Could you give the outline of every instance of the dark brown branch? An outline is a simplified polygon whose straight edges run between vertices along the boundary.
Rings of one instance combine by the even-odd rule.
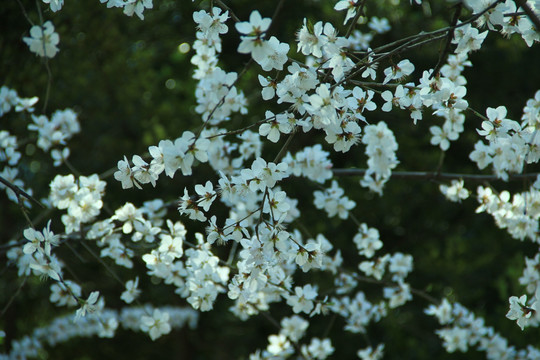
[[[3,317],[11,305],[12,303],[19,294],[22,289],[25,285],[28,277],[26,276],[21,283],[16,291],[11,297],[8,302],[2,310],[1,314],[0,312],[0,317]]]
[[[230,13],[231,17],[235,22],[239,22],[241,21],[235,14],[229,6],[228,6],[220,0],[216,0],[216,3],[224,9]]]
[[[7,187],[14,191],[18,199],[21,195],[22,196],[33,202],[37,204],[44,209],[44,205],[30,195],[26,192],[17,186],[0,176],[0,183],[1,183]]]
[[[356,4],[356,14],[352,20],[347,31],[345,35],[345,38],[349,38],[349,37],[352,33],[357,23],[359,18],[363,13],[363,9],[366,1],[364,0]]]
[[[31,26],[34,26],[34,24],[32,20],[30,18],[24,7],[24,6],[21,1],[22,0],[17,0],[18,3],[24,16],[28,22],[29,22]]]
[[[433,72],[430,76],[430,80],[431,79],[438,75],[439,72],[443,65],[446,63],[451,50],[451,44],[454,37],[455,26],[457,25],[461,12],[462,8],[462,4],[461,2],[455,5],[456,9],[454,16],[452,20],[451,27],[448,32],[445,47],[440,56],[438,62],[434,68]]]
[[[454,26],[451,26],[428,33],[422,32],[418,34],[407,37],[379,47],[373,50],[373,54],[379,54],[382,50],[396,46],[398,46],[385,54],[378,57],[369,63],[363,64],[357,64],[353,70],[343,79],[332,87],[346,83],[364,71],[366,67],[374,63],[379,63],[384,59],[417,46],[422,45],[428,42],[437,40],[446,36],[447,32],[452,29],[457,29],[475,21],[490,10],[496,7],[500,3],[504,0],[498,0],[493,3],[482,11],[474,15],[468,19]]]
[[[271,22],[266,32],[267,33],[269,33],[271,28],[274,26],[275,22],[275,21],[277,17],[281,11],[283,7],[285,0],[280,0],[275,9],[271,19]]]
[[[471,181],[479,181],[477,182],[503,180],[494,175],[465,174],[453,173],[424,172],[418,171],[394,171],[391,175],[392,178],[403,179],[432,180],[446,180],[461,179]],[[363,169],[332,169],[334,176],[363,176],[367,170]],[[533,178],[536,178],[540,173],[530,173],[528,174],[509,174],[508,181],[514,181]]]
[[[520,6],[527,15],[530,20],[534,25],[537,32],[540,32],[540,19],[536,13],[529,7],[526,1],[527,0],[514,0],[514,1],[519,8]]]
[[[52,81],[52,73],[49,65],[49,61],[48,56],[46,52],[46,40],[44,36],[42,38],[42,43],[44,55],[43,58],[44,65],[46,69],[47,75],[47,82],[45,95],[42,108],[42,112],[45,113],[46,111],[49,100]],[[40,21],[40,25],[43,32],[44,26],[44,21],[41,9],[41,4],[39,0],[36,0],[36,4],[39,16]]]

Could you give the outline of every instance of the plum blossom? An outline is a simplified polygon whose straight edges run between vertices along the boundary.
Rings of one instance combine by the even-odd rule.
[[[516,320],[519,327],[523,330],[527,326],[533,318],[532,316],[536,314],[538,304],[538,300],[534,301],[531,305],[527,306],[527,295],[524,295],[519,298],[515,296],[509,297],[510,309],[506,315],[507,318],[511,320]],[[540,295],[540,290],[537,290],[536,296]]]
[[[59,50],[57,46],[59,42],[59,36],[54,30],[54,26],[51,21],[46,21],[43,26],[37,25],[33,26],[30,30],[30,37],[24,37],[23,40],[29,47],[31,52],[35,53],[40,56],[45,57],[52,58],[57,54]]]
[[[96,311],[97,309],[97,305],[96,305],[98,298],[100,294],[99,291],[93,291],[89,296],[87,300],[80,300],[81,306],[76,312],[75,321],[76,321],[87,314],[85,313],[92,313]]]
[[[123,13],[131,17],[134,13],[135,14],[142,20],[144,20],[144,16],[143,13],[145,9],[152,9],[153,5],[152,0],[124,0],[125,1],[123,4],[124,8]]]
[[[170,320],[170,316],[168,312],[159,310],[155,308],[151,316],[146,315],[141,317],[141,323],[140,327],[142,331],[147,332],[153,341],[160,337],[169,333],[172,329],[169,322]]]

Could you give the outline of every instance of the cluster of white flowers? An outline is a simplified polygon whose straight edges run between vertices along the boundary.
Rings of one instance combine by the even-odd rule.
[[[357,355],[360,359],[365,360],[380,360],[383,358],[384,354],[384,344],[379,344],[374,350],[371,346],[365,349],[362,349],[357,352]],[[417,1],[421,1],[419,0],[414,0]]]
[[[287,358],[294,354],[294,347],[300,347],[301,357],[312,359],[318,359],[322,360],[328,358],[335,350],[331,343],[331,340],[327,338],[323,339],[316,338],[312,338],[309,343],[305,343],[300,346],[300,341],[304,336],[310,323],[299,316],[295,315],[291,317],[286,317],[281,320],[279,333],[268,336],[268,345],[266,349],[262,350],[258,350],[250,356],[250,359],[269,359],[278,357],[281,358]]]
[[[538,232],[540,215],[540,191],[533,186],[529,191],[512,195],[507,191],[496,194],[488,187],[478,187],[478,193],[477,197],[480,204],[476,212],[487,212],[493,216],[498,227],[507,230],[512,237],[521,240],[527,238],[537,243],[539,242]],[[512,320],[516,320],[521,329],[527,326],[539,327],[540,323],[540,315],[538,311],[538,299],[540,299],[540,275],[538,268],[539,253],[535,257],[525,259],[526,266],[519,281],[533,297],[527,304],[527,294],[520,297],[511,296],[509,300],[510,304],[510,309],[506,316]]]
[[[0,117],[9,112],[14,108],[16,112],[20,112],[25,111],[30,113],[34,111],[34,106],[38,101],[38,97],[26,98],[19,97],[17,91],[6,86],[2,86],[0,89]]]
[[[372,16],[366,23],[371,33],[354,32],[348,37],[340,36],[332,23],[303,21],[296,35],[298,53],[305,56],[305,62],[288,58],[291,46],[268,34],[273,21],[252,10],[248,21],[236,21],[240,54],[249,54],[266,74],[257,76],[263,101],[275,101],[278,107],[265,111],[264,119],[254,124],[259,131],[219,129],[235,114],[247,115],[247,99],[236,85],[240,75],[218,67],[218,57],[222,50],[221,36],[228,33],[229,12],[217,7],[193,12],[197,29],[191,61],[195,68],[197,111],[204,121],[198,132],[185,131],[175,140],[163,140],[148,149],[149,157],[137,155],[118,161],[114,177],[124,189],[150,184],[156,188],[161,173],[173,179],[179,169],[183,177],[193,175],[199,163],[207,163],[214,172],[215,179],[196,179],[192,192],[186,187],[176,206],[181,216],[204,224],[207,234],[195,233],[190,241],[184,223],[169,219],[167,209],[175,206],[158,199],[137,205],[127,201],[106,218],[101,215],[106,183],[97,176],[58,175],[51,181],[47,206],[67,211],[62,216],[63,236],[53,234],[50,220],[42,232],[30,227],[23,231],[24,243],[11,242],[7,258],[18,267],[18,276],[39,275],[53,279],[49,301],[57,306],[77,307],[76,312],[12,344],[11,358],[36,357],[44,342],[51,346],[77,336],[113,337],[118,327],[145,332],[153,341],[188,323],[195,327],[198,311],[211,311],[221,293],[234,302],[229,311],[242,320],[269,310],[272,303],[285,303],[293,314],[326,315],[329,311],[342,317],[347,332],[366,333],[368,324],[379,321],[391,311],[412,300],[413,288],[405,281],[413,269],[413,256],[400,252],[377,254],[383,246],[378,230],[356,220],[352,213],[356,204],[333,179],[331,154],[318,143],[284,154],[288,141],[272,162],[263,158],[263,139],[278,144],[286,134],[290,141],[296,132],[320,132],[335,152],[347,153],[357,144],[365,145],[367,165],[361,185],[382,195],[384,186],[398,165],[396,137],[385,121],[371,122],[368,113],[377,109],[376,101],[382,99],[381,111],[406,110],[415,124],[422,119],[422,111],[428,108],[444,120],[443,126],[430,126],[431,142],[445,152],[464,130],[467,81],[461,72],[471,65],[468,53],[480,49],[490,30],[521,35],[529,47],[540,39],[535,27],[511,0],[500,2],[473,22],[458,23],[452,42],[455,48],[440,69],[424,70],[418,84],[406,80],[416,69],[409,59],[392,62],[377,75],[377,67],[389,54],[370,49],[371,37],[390,31],[389,20]],[[129,270],[138,262],[146,264],[146,275],[173,288],[193,309],[140,307],[126,307],[119,312],[105,308],[105,297],[97,291],[87,292],[80,284],[64,278],[63,263],[52,250],[62,242],[87,241],[100,248],[99,256]],[[506,118],[506,107],[488,108],[479,133],[488,143],[479,141],[470,156],[481,171],[492,163],[495,174],[503,179],[540,160],[540,90],[526,103],[521,123]],[[430,306],[425,313],[436,316],[444,328],[436,331],[448,352],[465,351],[475,346],[490,358],[540,358],[540,351],[532,347],[518,351],[479,318],[457,303],[452,305],[446,299],[438,306]],[[351,237],[361,259],[353,271],[345,268],[341,250],[323,234],[308,235],[295,221],[300,218],[299,202],[286,192],[290,176],[303,177],[323,189],[313,192],[313,204],[336,221],[353,219],[359,231]],[[512,195],[507,191],[495,192],[489,187],[478,187],[479,212],[489,212],[499,227],[507,229],[513,237],[539,242],[540,182],[526,191]],[[310,323],[298,315],[282,318],[280,332],[269,336],[267,347],[252,354],[253,359],[287,358],[297,353],[304,358],[326,359],[335,352],[331,339],[314,337],[300,344]],[[70,154],[66,142],[81,129],[75,112],[68,109],[48,115],[31,115],[33,122],[27,128],[38,133],[37,146],[51,155],[56,166],[62,165]],[[520,281],[529,295],[511,296],[508,317],[522,327],[540,325],[538,303],[540,296],[539,254],[528,260]],[[0,177],[21,188],[24,184],[17,177],[21,158],[16,137],[6,130],[0,130]],[[52,59],[58,52],[59,37],[50,21],[31,27],[30,36],[23,39],[34,53]],[[37,98],[19,98],[16,92],[4,86],[0,90],[0,116],[12,111],[33,113]],[[125,14],[143,18],[143,10],[153,8],[152,0],[100,0],[110,7],[122,7]],[[127,305],[145,297],[138,276],[130,276],[120,297]],[[449,200],[458,202],[470,196],[462,180],[439,186]],[[327,272],[335,277],[332,292],[313,281],[307,283],[301,274],[311,271]],[[357,0],[336,2],[335,11],[347,10],[344,24],[355,18],[360,10]],[[356,286],[365,279],[382,287],[378,302],[373,302]],[[361,359],[381,359],[385,344],[357,350]],[[478,14],[496,0],[467,0],[464,4]],[[64,0],[43,0],[54,13],[62,8]],[[218,256],[225,245],[233,249],[227,263]],[[355,79],[359,77],[375,81],[378,75],[383,79],[372,87]],[[216,208],[225,206],[229,214],[218,218]],[[19,196],[6,186],[9,197],[16,201]],[[539,10],[538,1],[529,3],[533,9]],[[85,234],[86,239],[75,239],[74,234]]]
[[[274,69],[281,70],[288,59],[287,54],[290,46],[286,43],[280,43],[276,37],[272,36],[269,40],[265,40],[265,34],[271,23],[271,19],[267,18],[262,18],[258,11],[253,11],[250,16],[249,22],[240,22],[235,25],[237,30],[241,35],[241,42],[238,48],[239,53],[251,54],[252,58],[259,64],[264,71],[270,71]]]
[[[155,186],[160,174],[164,172],[168,176],[172,178],[177,170],[181,170],[183,175],[191,175],[193,165],[195,160],[202,162],[208,162],[208,156],[207,151],[210,145],[209,139],[197,138],[191,131],[185,131],[181,137],[177,138],[174,142],[170,140],[163,140],[159,142],[158,146],[150,146],[149,151],[152,158],[150,165],[137,154],[132,157],[133,166],[130,166],[129,162],[125,156],[123,160],[118,161],[118,170],[114,174],[115,179],[122,183],[122,188],[126,189],[135,186],[140,189],[142,184],[150,183]]]
[[[404,281],[408,274],[412,271],[413,265],[413,259],[411,255],[397,252],[392,255],[386,254],[381,257],[375,258],[371,260],[361,262],[357,268],[368,276],[372,276],[377,280],[383,279],[387,267],[391,275],[391,280],[396,282],[396,285],[383,288],[384,296],[389,301],[388,305],[391,309],[402,305],[408,301],[412,300],[412,295],[410,291],[410,286]]]
[[[468,198],[470,193],[464,186],[464,182],[461,178],[461,180],[452,180],[450,186],[442,184],[439,187],[440,190],[447,199],[454,202],[460,202],[460,201]]]
[[[506,36],[516,33],[520,35],[529,47],[535,43],[540,41],[540,35],[531,20],[524,13],[520,11],[515,2],[507,0],[503,2],[500,2],[482,15],[477,21],[479,26],[487,25],[489,30],[497,31]],[[463,3],[475,13],[482,13],[487,6],[496,4],[494,0],[467,0]],[[526,3],[536,14],[540,13],[540,4],[536,1],[526,1]],[[465,42],[470,42],[474,43],[474,40],[469,37]]]
[[[33,273],[34,275],[49,278],[56,282],[56,286],[51,286],[51,292],[50,301],[58,306],[69,306],[80,305],[73,318],[74,321],[93,313],[99,314],[105,305],[104,299],[99,297],[99,291],[92,292],[86,300],[81,297],[81,289],[79,285],[72,281],[64,280],[63,273],[63,269],[64,264],[52,253],[52,246],[59,246],[59,235],[55,235],[50,229],[50,220],[46,227],[40,232],[32,228],[28,228],[23,232],[27,242],[22,249],[16,246],[11,248],[7,254],[9,261],[16,264],[19,269],[19,276],[23,275],[27,276]]]
[[[94,313],[75,322],[74,315],[61,316],[54,319],[47,325],[35,329],[32,334],[12,342],[12,350],[6,359],[18,359],[37,358],[40,350],[47,346],[54,346],[58,344],[67,342],[74,338],[81,337],[90,337],[97,336],[103,338],[112,338],[120,327],[127,330],[136,331],[143,331],[149,315],[157,312],[161,314],[167,314],[168,319],[167,323],[170,329],[180,329],[187,326],[192,329],[196,327],[198,320],[198,313],[192,309],[181,307],[166,307],[154,308],[150,306],[125,307],[120,311],[105,308],[98,314]],[[5,358],[0,355],[1,360]]]
[[[368,169],[360,183],[363,186],[382,195],[382,190],[384,185],[390,178],[391,174],[391,170],[395,168],[399,162],[396,156],[398,145],[392,132],[387,126],[386,122],[380,122],[376,125],[370,125],[366,126],[364,135],[361,140],[366,146],[366,155],[368,155]]]
[[[378,230],[375,228],[370,228],[364,223],[360,225],[358,233],[354,236],[353,240],[358,250],[359,254],[368,258],[372,258],[376,251],[382,248],[383,244],[380,239]]]
[[[536,189],[532,188],[527,192],[519,193],[512,195],[506,190],[497,194],[493,192],[491,188],[479,186],[477,190],[477,198],[480,205],[475,212],[487,212],[493,216],[498,227],[505,229],[515,238],[521,240],[528,238],[535,242],[539,241],[538,233],[540,214],[540,191]]]
[[[540,273],[537,268],[540,268],[540,253],[538,253],[532,258],[525,258],[526,267],[524,268],[522,276],[519,279],[519,283],[524,286],[529,294],[535,294],[536,289],[540,289]]]
[[[481,170],[491,164],[496,175],[503,179],[508,179],[508,173],[521,173],[524,165],[538,162],[540,158],[540,140],[537,134],[537,125],[540,121],[540,113],[538,110],[538,102],[534,99],[530,99],[524,110],[521,124],[515,120],[506,119],[507,110],[503,105],[496,108],[486,108],[487,120],[482,122],[482,129],[478,129],[478,133],[488,141],[487,145],[481,141],[476,142],[474,151],[470,155],[470,159],[474,161]],[[538,91],[536,97],[540,97],[540,91]]]
[[[50,221],[47,226],[40,232],[32,228],[25,229],[24,236],[26,242],[23,247],[15,247],[8,251],[7,256],[10,262],[17,264],[19,275],[24,275],[28,276],[32,273],[37,276],[43,275],[59,282],[62,277],[62,264],[56,256],[52,252],[52,246],[59,246],[59,236],[54,234],[50,229]]]
[[[88,223],[94,220],[100,213],[103,205],[102,198],[105,192],[106,182],[99,179],[98,175],[94,174],[90,176],[80,176],[76,181],[74,176],[70,174],[65,176],[57,175],[50,184],[50,191],[49,200],[51,205],[61,210],[67,209],[67,214],[62,215],[62,221],[65,227],[65,232],[68,234],[80,230],[80,225],[84,223]]]
[[[101,3],[107,3],[107,8],[116,7],[122,8],[125,15],[131,16],[135,14],[142,20],[144,20],[144,15],[143,13],[145,9],[153,9],[153,0],[100,0]],[[54,2],[58,1],[63,2],[63,0],[50,0]],[[52,2],[51,4],[51,10],[52,8]],[[46,2],[46,0],[43,1]]]
[[[494,328],[486,325],[484,319],[477,316],[459,303],[451,304],[447,299],[443,299],[439,305],[431,305],[425,310],[426,314],[431,315],[436,317],[440,325],[444,325],[444,328],[437,330],[438,336],[443,340],[443,344],[447,351],[451,353],[458,351],[463,352],[467,352],[470,347],[474,347],[478,350],[486,353],[486,358],[490,360],[503,359],[533,359],[540,358],[540,350],[532,346],[528,346],[527,349],[518,350],[513,346],[509,345],[507,340],[494,330]],[[519,307],[519,301],[512,299],[511,304]],[[516,309],[516,313],[511,310],[509,314],[515,315],[521,311]]]
[[[391,276],[383,289],[383,300],[375,304],[369,301],[364,292],[358,291],[352,296],[346,295],[353,292],[357,285],[357,279],[362,278],[358,273],[343,274],[335,283],[338,288],[335,294],[341,294],[341,297],[332,297],[328,304],[329,310],[343,317],[346,323],[345,330],[355,333],[365,333],[367,325],[372,322],[377,322],[383,317],[387,315],[389,310],[403,305],[412,298],[410,285],[405,282],[405,278],[412,271],[413,260],[411,255],[396,253],[392,255],[386,254],[373,260],[362,261],[359,266],[360,271],[374,278],[378,281],[382,280],[387,267]],[[378,230],[374,228],[370,228],[365,224],[361,224],[358,233],[353,240],[358,248],[360,255],[369,258],[373,258],[375,251],[382,247]],[[359,358],[371,359],[370,354],[373,354],[374,358],[380,358],[385,344],[380,344],[376,349],[368,348],[359,350]]]
[[[319,183],[323,183],[332,177],[332,163],[329,158],[329,153],[323,150],[321,144],[317,144],[312,147],[305,147],[293,156],[289,153],[284,157],[283,162],[287,163],[291,172],[296,176],[303,176],[311,180]]]
[[[324,192],[320,191],[314,191],[314,204],[319,209],[324,209],[330,218],[337,215],[342,219],[347,219],[350,210],[351,210],[356,206],[355,202],[344,195],[344,190],[338,186],[338,182],[334,180],[331,187],[327,189]]]
[[[234,85],[239,74],[233,72],[226,72],[217,65],[218,56],[222,48],[220,35],[228,33],[228,27],[225,23],[229,17],[228,11],[222,12],[220,8],[214,6],[209,13],[203,10],[193,13],[193,19],[198,25],[197,39],[193,45],[196,54],[192,57],[191,61],[197,68],[194,74],[194,78],[199,80],[195,93],[198,105],[196,109],[197,113],[201,114],[204,121],[214,125],[229,119],[231,114],[237,112],[247,114],[247,102],[245,96]]]
[[[8,131],[2,130],[0,133],[0,162],[6,162],[8,166],[15,166],[19,161],[21,157],[21,153],[16,149],[18,149],[17,140],[16,136],[11,135]]]
[[[0,130],[0,176],[10,183],[16,186],[24,191],[28,194],[33,195],[33,189],[25,189],[25,184],[19,177],[19,169],[18,165],[21,159],[22,155],[19,149],[18,141],[16,136],[5,130]],[[26,98],[19,97],[16,91],[3,85],[0,89],[0,118],[8,113],[13,109],[17,112],[25,112],[32,113],[34,110],[34,105],[38,102],[38,97]],[[25,206],[30,207],[31,203],[22,198],[19,198],[15,192],[4,184],[0,182],[0,189],[5,189],[8,198],[14,202],[22,202]]]
[[[259,134],[265,137],[272,142],[276,143],[280,140],[281,133],[288,134],[292,132],[297,121],[296,120],[293,114],[286,113],[288,112],[275,115],[270,111],[266,111],[265,117],[268,121],[259,127]]]
[[[37,146],[46,152],[51,150],[51,156],[54,161],[54,166],[59,166],[69,157],[70,151],[66,144],[67,141],[71,139],[73,135],[80,132],[80,125],[76,113],[69,108],[64,110],[58,110],[53,113],[49,121],[46,115],[32,116],[33,123],[28,125],[28,130],[32,131],[36,131],[38,135]],[[59,149],[62,145],[64,149]]]
[[[0,131],[0,165],[1,166],[0,176],[21,189],[24,189],[24,182],[20,179],[17,178],[19,171],[16,167],[21,158],[21,154],[18,150],[17,137],[4,130]],[[0,184],[0,189],[6,189],[6,193],[9,199],[15,202],[19,201],[17,194],[12,189],[1,183]],[[29,189],[25,192],[32,194],[32,189]]]

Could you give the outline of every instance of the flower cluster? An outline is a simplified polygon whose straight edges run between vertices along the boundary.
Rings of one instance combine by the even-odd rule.
[[[480,205],[475,212],[487,212],[493,216],[498,227],[505,229],[515,238],[521,240],[528,238],[534,242],[538,242],[538,221],[540,218],[540,191],[533,188],[527,192],[514,194],[513,196],[506,190],[498,194],[494,193],[491,188],[479,186],[477,190],[477,198]]]
[[[37,146],[46,152],[50,150],[52,159],[54,160],[54,166],[59,166],[69,157],[70,151],[66,144],[67,141],[71,139],[73,135],[80,132],[80,125],[76,113],[69,108],[64,110],[58,110],[53,113],[50,119],[43,115],[38,116],[32,115],[33,123],[28,125],[28,130],[32,131],[36,131],[38,135]],[[63,149],[58,148],[63,146]]]
[[[13,342],[10,356],[14,358],[36,358],[44,346],[54,346],[78,337],[90,337],[97,336],[103,338],[113,338],[118,327],[133,331],[143,331],[143,318],[158,311],[162,314],[167,314],[169,326],[174,329],[179,329],[187,326],[192,329],[196,327],[198,320],[198,313],[192,309],[180,307],[168,307],[154,308],[150,306],[125,307],[120,311],[104,308],[99,315],[93,314],[74,322],[74,315],[66,315],[55,318],[47,325],[35,329],[31,335],[22,338]]]
[[[19,146],[17,136],[6,130],[0,130],[0,177],[22,190],[28,194],[32,195],[33,189],[25,189],[25,185],[23,180],[19,178],[20,172],[19,166],[22,156]],[[18,97],[18,92],[3,85],[0,89],[0,118],[8,113],[13,109],[17,112],[23,112],[32,113],[34,110],[34,105],[38,102],[38,97],[26,98]],[[30,207],[31,203],[26,201],[17,194],[9,187],[0,182],[0,189],[5,189],[7,196],[11,201],[24,204],[25,206]]]
[[[370,125],[366,126],[364,135],[361,140],[366,146],[366,155],[368,155],[368,169],[360,183],[363,186],[382,195],[382,190],[384,185],[389,179],[391,175],[391,170],[395,168],[399,162],[396,157],[396,153],[398,145],[392,132],[387,126],[385,122],[380,122],[376,125]]]
[[[3,85],[0,89],[0,117],[9,112],[14,108],[16,112],[20,112],[25,111],[30,113],[34,111],[34,107],[33,106],[38,102],[38,97],[26,98],[19,97],[17,91],[9,88]]]
[[[442,184],[439,188],[441,192],[448,200],[455,202],[460,202],[460,201],[468,198],[470,193],[464,186],[464,180],[452,180],[450,186]]]
[[[144,15],[143,13],[145,9],[153,9],[153,0],[100,0],[101,3],[107,3],[107,8],[115,7],[122,8],[125,15],[131,16],[135,14],[142,20],[144,20]],[[60,1],[58,0],[50,0],[53,1]],[[62,2],[64,0],[59,0]],[[52,2],[51,7],[52,9]]]
[[[100,213],[103,203],[101,199],[105,192],[106,183],[102,180],[101,181],[96,173],[88,177],[84,176],[80,176],[76,182],[74,175],[68,175],[64,176],[58,175],[54,178],[50,185],[50,191],[49,200],[51,205],[61,210],[67,209],[67,214],[62,215],[62,220],[67,234],[80,230],[81,224],[93,221]]]
[[[532,359],[540,357],[540,350],[531,346],[526,349],[518,350],[515,347],[508,344],[508,340],[495,331],[493,327],[487,326],[484,319],[477,316],[462,305],[458,303],[451,304],[446,298],[438,305],[431,305],[424,311],[429,315],[435,316],[440,324],[445,326],[444,328],[437,330],[438,336],[443,340],[443,344],[447,351],[451,353],[458,351],[463,352],[467,352],[470,347],[474,347],[478,350],[486,353],[486,358],[490,360],[500,359],[504,358],[509,359]]]
[[[220,35],[228,33],[228,27],[225,23],[229,17],[228,11],[222,12],[221,8],[213,7],[209,13],[203,10],[193,13],[193,19],[198,25],[197,39],[192,47],[197,52],[190,61],[197,67],[193,77],[199,81],[195,92],[198,105],[196,109],[197,113],[201,114],[204,121],[214,125],[229,119],[231,114],[237,112],[247,114],[247,102],[243,93],[234,86],[238,76],[235,72],[226,72],[217,65],[217,57],[221,51],[221,42]]]
[[[119,159],[114,176],[123,189],[157,186],[161,174],[174,179],[192,177],[191,185],[181,184],[175,202],[156,199],[139,204],[127,201],[110,210],[104,203],[106,181],[97,175],[56,175],[50,183],[48,199],[41,201],[50,210],[61,210],[62,231],[54,235],[50,220],[41,232],[30,226],[8,244],[7,259],[17,267],[19,277],[34,275],[51,279],[49,302],[58,307],[78,308],[12,345],[11,358],[37,357],[44,345],[52,345],[80,336],[113,337],[119,327],[147,333],[152,342],[187,324],[196,326],[198,313],[214,310],[218,298],[229,302],[231,313],[242,321],[271,310],[271,304],[280,304],[289,313],[279,323],[279,332],[268,336],[268,346],[251,354],[252,359],[288,358],[294,356],[325,360],[337,351],[329,336],[304,338],[311,323],[300,316],[323,317],[330,313],[343,319],[344,331],[361,334],[422,291],[413,289],[407,279],[413,270],[414,257],[398,249],[388,253],[378,230],[360,221],[354,211],[359,202],[334,179],[334,154],[348,152],[352,163],[357,145],[367,156],[360,185],[380,195],[400,163],[397,153],[399,146],[389,122],[372,120],[372,111],[405,111],[415,126],[427,111],[444,121],[443,126],[429,125],[430,143],[446,152],[465,130],[465,111],[469,110],[484,121],[473,136],[481,137],[469,157],[481,171],[490,165],[498,178],[508,180],[513,173],[522,173],[526,165],[540,162],[540,90],[526,104],[520,122],[507,119],[507,107],[486,108],[485,116],[469,107],[464,69],[472,66],[469,54],[480,49],[490,31],[520,35],[529,47],[540,39],[534,25],[514,1],[464,0],[464,5],[478,15],[455,25],[453,29],[414,36],[393,44],[371,48],[372,37],[391,31],[388,19],[364,15],[363,1],[336,1],[335,11],[347,10],[344,23],[363,21],[370,33],[349,30],[343,36],[331,22],[305,20],[297,22],[296,54],[289,54],[293,46],[270,34],[274,20],[253,9],[247,21],[240,20],[226,5],[193,12],[196,28],[194,48],[195,112],[202,122],[197,130],[181,132],[174,140],[165,139],[148,148],[148,155]],[[436,317],[443,328],[436,331],[449,353],[475,347],[491,359],[540,358],[539,349],[516,350],[501,335],[460,304],[444,300],[424,311]],[[96,255],[123,286],[116,296],[126,304],[138,303],[150,294],[149,287],[160,283],[192,308],[137,306],[114,310],[104,307],[108,293],[86,290],[85,285],[66,278],[66,265],[55,250],[67,242],[100,249]],[[51,154],[55,166],[69,165],[67,142],[81,130],[77,115],[71,108],[47,114],[32,114],[37,98],[20,98],[13,89],[0,87],[0,117],[13,110],[33,120],[26,128],[37,136],[36,146]],[[479,212],[488,212],[513,238],[539,243],[540,178],[526,190],[514,194],[485,185],[478,187]],[[540,295],[539,254],[527,259],[520,284],[526,287],[527,295],[510,297],[507,319],[516,320],[519,327],[540,326],[539,303]],[[0,176],[10,198],[22,204],[21,194],[32,195],[18,176],[23,153],[15,134],[0,129]],[[447,35],[450,52],[437,66],[415,73],[416,65],[397,53]],[[253,63],[258,65],[254,79],[266,107],[245,127],[235,130],[226,128],[248,113],[248,101],[239,81]],[[31,27],[30,36],[23,39],[33,53],[52,59],[58,52],[59,37],[50,21]],[[243,72],[228,72],[221,67],[222,37],[228,34],[232,17],[239,38],[237,52],[251,57]],[[310,203],[344,230],[340,241],[302,223]],[[125,14],[143,19],[143,12],[153,7],[152,0],[100,0],[110,7],[122,7]],[[448,200],[459,203],[470,197],[462,179],[438,187]],[[381,359],[385,344],[360,348],[357,354],[361,359]],[[290,191],[295,182],[318,187],[312,195]],[[362,280],[381,287],[377,297],[358,288]],[[63,0],[43,0],[54,13],[63,7]],[[357,249],[342,257],[343,242]],[[113,272],[117,266],[128,276],[123,280]],[[206,233],[186,231],[193,223]],[[301,137],[292,153],[290,147],[294,136]],[[132,273],[138,268],[145,269],[146,276]],[[528,2],[535,12],[539,2]],[[174,221],[169,209],[177,209]],[[269,156],[277,145],[281,150]]]
[[[355,207],[356,203],[344,195],[344,190],[338,186],[338,182],[334,180],[331,187],[323,192],[319,191],[314,191],[314,204],[319,209],[324,209],[330,218],[337,215],[342,219],[347,219],[349,211]]]
[[[470,159],[474,161],[481,170],[490,165],[497,176],[503,179],[508,179],[508,172],[515,173],[520,173],[525,165],[537,162],[540,158],[540,141],[536,135],[537,129],[537,123],[540,119],[540,113],[528,110],[534,107],[534,99],[529,99],[529,105],[524,110],[524,114],[521,123],[506,118],[507,110],[503,105],[496,108],[486,108],[487,119],[482,122],[482,129],[477,130],[479,134],[485,138],[488,142],[487,144],[481,141],[476,142],[474,151],[470,155]]]

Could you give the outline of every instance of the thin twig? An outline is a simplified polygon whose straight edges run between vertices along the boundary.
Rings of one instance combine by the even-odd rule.
[[[205,137],[208,139],[210,139],[221,136],[233,135],[245,132],[247,130],[258,125],[272,121],[276,119],[276,115],[275,115],[265,119],[263,119],[256,122],[243,128],[226,132],[220,133]]]
[[[363,13],[363,8],[364,6],[366,1],[362,0],[361,2],[356,5],[356,13],[345,35],[345,38],[349,38],[349,37],[352,33],[356,25],[359,18]]]
[[[296,130],[293,130],[287,139],[285,143],[282,147],[279,152],[276,156],[273,161],[275,163],[279,162],[284,155],[285,155],[285,151],[286,151],[296,132]]]
[[[15,299],[18,295],[26,283],[27,277],[26,275],[21,284],[18,288],[16,292],[12,295],[10,299],[4,308],[3,307],[1,314],[0,312],[0,317],[3,317],[5,313]]]
[[[274,24],[275,20],[280,12],[283,6],[285,0],[280,0],[275,9],[271,19],[271,22],[266,32],[267,33],[269,33],[270,30]]]
[[[378,280],[370,277],[363,276],[353,272],[347,272],[352,275],[358,280],[364,282],[381,285],[386,286],[390,286],[395,287],[399,286],[398,284],[382,280]],[[421,290],[410,287],[411,293],[423,298],[429,302],[436,304],[440,304],[440,300]]]
[[[241,21],[235,14],[229,6],[228,6],[220,0],[215,0],[218,5],[228,11],[229,11],[230,14],[232,19],[236,22],[240,22]]]
[[[352,72],[347,76],[336,84],[333,85],[333,87],[340,85],[347,82],[364,71],[366,67],[379,62],[384,59],[398,53],[424,44],[433,41],[446,37],[446,33],[450,30],[459,28],[477,20],[480,17],[503,1],[504,0],[498,0],[482,11],[474,15],[469,19],[454,26],[450,26],[430,32],[424,32],[401,39],[395,41],[376,48],[371,51],[375,54],[379,54],[383,50],[397,46],[396,48],[368,63],[355,65],[356,70]],[[420,41],[419,44],[415,42]]]
[[[34,26],[34,24],[32,20],[30,18],[25,9],[23,4],[22,4],[21,0],[17,0],[18,3],[22,11],[24,16],[28,22],[29,22],[31,26]]]
[[[17,186],[13,184],[1,176],[0,177],[0,182],[9,188],[13,191],[14,191],[17,196],[22,196],[32,201],[40,206],[40,207],[45,208],[45,206],[26,192]]]
[[[47,53],[46,48],[45,36],[42,36],[43,53],[44,53],[43,59],[44,63],[47,73],[47,83],[44,102],[43,101],[42,113],[45,113],[46,111],[49,99],[51,86],[52,82],[52,73],[49,66]],[[40,0],[36,0],[36,4],[39,16],[42,35],[44,34],[43,32],[44,22],[42,13],[41,8]]]
[[[110,273],[117,282],[123,286],[125,286],[125,284],[113,270],[106,264],[104,260],[100,257],[85,243],[84,239],[81,239],[81,243],[82,245],[96,260],[104,266],[106,270]]]
[[[489,121],[489,119],[485,116],[483,115],[479,112],[470,107],[469,106],[466,110],[470,111],[476,115],[478,117],[485,121]]]

